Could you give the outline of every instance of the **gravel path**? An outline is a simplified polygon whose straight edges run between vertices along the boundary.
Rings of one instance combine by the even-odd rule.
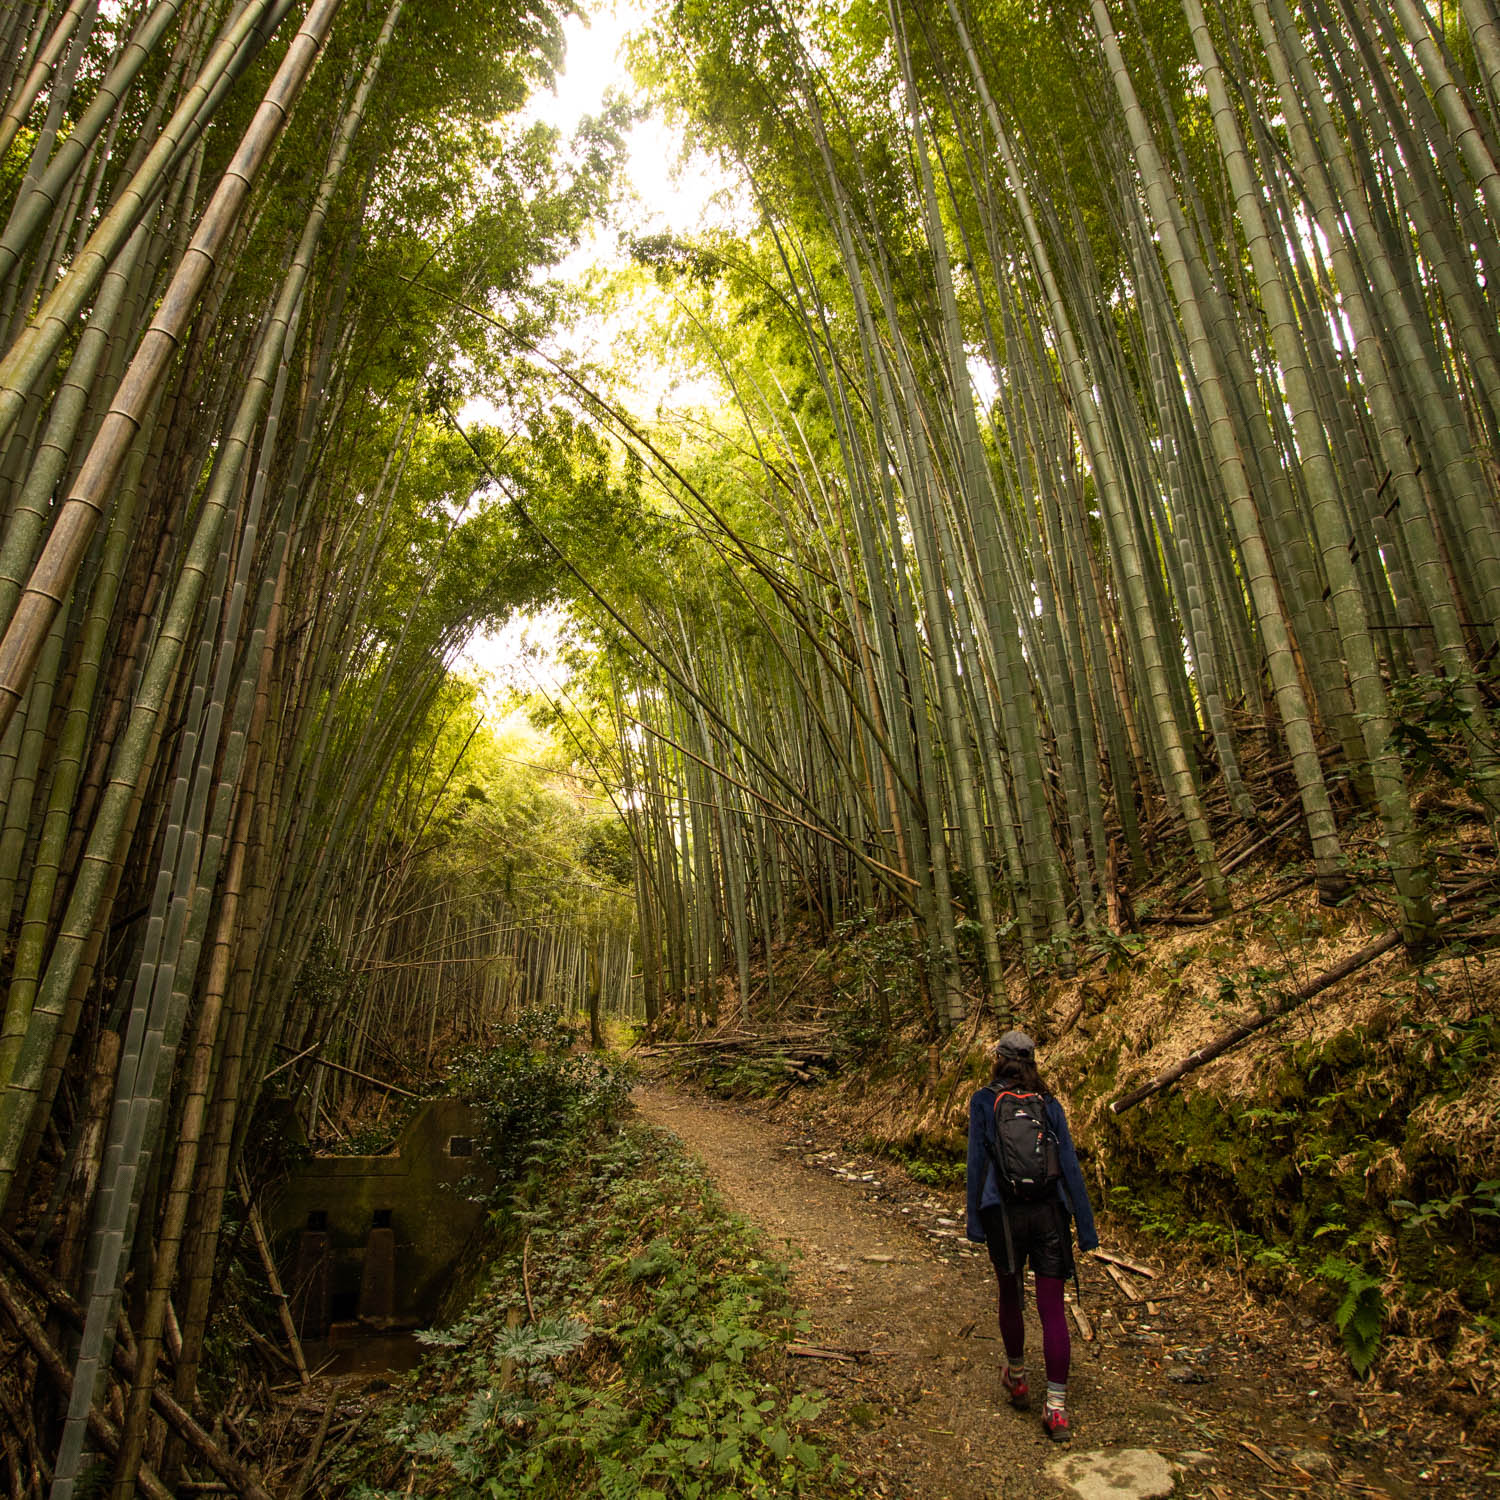
[[[792,1262],[793,1293],[811,1317],[808,1345],[867,1352],[854,1361],[798,1357],[790,1361],[801,1386],[826,1392],[837,1439],[875,1492],[911,1500],[1020,1500],[1062,1493],[1044,1472],[1060,1452],[1042,1433],[1037,1415],[1015,1413],[1000,1399],[992,1275],[986,1257],[962,1240],[962,1198],[921,1188],[890,1162],[860,1157],[756,1106],[712,1102],[652,1083],[636,1090],[635,1101],[646,1119],[675,1133],[705,1162],[728,1201],[761,1227]],[[1100,1263],[1081,1257],[1083,1306],[1097,1333],[1093,1342],[1074,1335],[1070,1406],[1075,1432],[1070,1452],[1126,1447],[1155,1449],[1181,1468],[1177,1494],[1213,1500],[1301,1495],[1417,1496],[1494,1493],[1468,1484],[1466,1459],[1398,1448],[1392,1431],[1408,1417],[1396,1397],[1352,1389],[1336,1355],[1248,1298],[1236,1285],[1162,1274],[1153,1280],[1130,1278],[1138,1304],[1106,1278]],[[1040,1335],[1033,1309],[1028,1321],[1028,1369],[1035,1389],[1041,1380]]]

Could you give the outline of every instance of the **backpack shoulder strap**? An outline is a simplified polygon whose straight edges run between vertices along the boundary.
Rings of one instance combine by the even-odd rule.
[[[1000,1168],[997,1152],[996,1138],[999,1122],[999,1104],[1002,1091],[990,1085],[984,1085],[978,1092],[988,1095],[987,1103],[983,1106],[985,1125],[983,1140],[986,1153],[998,1172]]]

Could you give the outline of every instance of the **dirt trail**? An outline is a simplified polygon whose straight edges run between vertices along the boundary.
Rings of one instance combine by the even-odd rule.
[[[1061,1453],[1041,1432],[1038,1415],[1014,1413],[998,1396],[999,1344],[994,1324],[993,1279],[986,1257],[962,1241],[962,1197],[920,1188],[892,1162],[859,1157],[760,1107],[713,1102],[651,1083],[634,1096],[645,1118],[676,1133],[707,1165],[726,1198],[789,1253],[795,1296],[811,1315],[810,1344],[871,1352],[855,1362],[798,1357],[790,1361],[801,1386],[825,1391],[846,1451],[877,1492],[917,1500],[1019,1500],[1061,1493],[1044,1471]],[[1142,1300],[1132,1304],[1089,1257],[1081,1257],[1083,1305],[1096,1330],[1091,1343],[1074,1332],[1070,1408],[1076,1433],[1067,1453],[1128,1446],[1154,1449],[1181,1468],[1177,1494],[1213,1500],[1300,1495],[1416,1496],[1493,1493],[1460,1448],[1441,1458],[1414,1444],[1420,1419],[1395,1396],[1354,1390],[1334,1353],[1249,1300],[1235,1285],[1171,1275],[1134,1281]],[[1028,1318],[1027,1361],[1034,1389],[1041,1383],[1040,1334],[1033,1307]]]

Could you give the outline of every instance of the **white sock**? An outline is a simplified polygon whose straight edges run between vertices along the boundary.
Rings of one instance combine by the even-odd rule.
[[[1048,1381],[1045,1402],[1045,1410],[1065,1410],[1066,1383],[1060,1383]]]

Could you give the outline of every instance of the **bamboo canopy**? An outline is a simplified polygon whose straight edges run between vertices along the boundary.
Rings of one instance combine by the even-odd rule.
[[[748,185],[754,222],[739,232],[636,238],[626,281],[658,289],[652,339],[718,382],[717,410],[637,418],[611,372],[555,352],[570,302],[548,276],[604,214],[625,152],[623,105],[561,137],[521,111],[558,74],[566,6],[547,0],[28,0],[0,12],[0,1206],[78,1323],[66,1362],[34,1318],[29,1345],[59,1399],[53,1497],[72,1496],[98,1447],[117,1498],[169,1489],[214,1446],[193,1416],[238,1171],[255,1192],[272,1099],[326,1139],[431,1087],[445,1057],[531,1006],[662,1026],[778,1014],[796,997],[773,958],[860,932],[879,956],[853,1024],[884,1031],[905,1003],[936,1039],[986,1015],[1030,1024],[1039,982],[1112,948],[1148,883],[1174,885],[1190,922],[1231,910],[1231,877],[1252,851],[1287,859],[1330,905],[1361,889],[1389,902],[1396,941],[1419,951],[1446,931],[1423,792],[1495,837],[1500,795],[1495,679],[1500,611],[1500,17],[1492,0],[1088,0],[1088,5],[777,0],[664,7],[636,48],[638,73]],[[456,663],[476,633],[553,604],[567,607],[569,678],[531,695],[561,752],[535,776],[506,774],[507,731]]]

